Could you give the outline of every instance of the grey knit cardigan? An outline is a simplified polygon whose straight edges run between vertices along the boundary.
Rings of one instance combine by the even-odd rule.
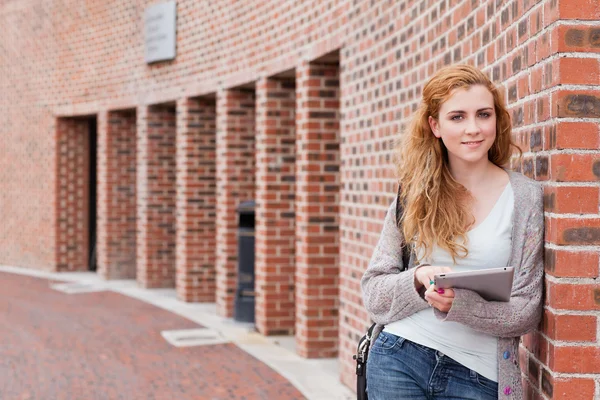
[[[516,172],[507,171],[514,194],[514,209],[511,251],[508,265],[516,267],[510,302],[486,301],[473,291],[455,288],[455,298],[448,314],[434,310],[438,320],[459,322],[481,332],[498,337],[498,399],[523,399],[519,361],[519,337],[536,328],[542,315],[544,231],[543,188],[540,184]],[[428,303],[421,297],[414,285],[415,258],[412,252],[408,269],[403,271],[401,247],[404,242],[403,235],[396,225],[396,199],[388,209],[381,235],[368,267],[361,281],[364,304],[372,320],[377,324],[373,334],[374,341],[384,325],[404,318],[429,307]]]

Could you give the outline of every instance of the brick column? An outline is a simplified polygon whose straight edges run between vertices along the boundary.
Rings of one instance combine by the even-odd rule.
[[[255,95],[253,90],[227,89],[218,92],[217,101],[217,225],[216,265],[217,285],[216,303],[219,315],[232,318],[234,309],[234,300],[237,283],[237,263],[238,259],[237,238],[238,219],[236,210],[241,201],[253,199],[255,195]]]
[[[176,136],[175,121],[175,105],[142,106],[138,111],[137,164],[137,235],[137,280],[140,285],[147,288],[168,287],[175,287],[175,140]]]
[[[295,319],[294,294],[295,225],[294,203],[295,161],[295,85],[294,79],[261,79],[257,85],[257,124],[256,128],[257,174],[257,188],[255,286],[257,290],[256,305],[256,327],[263,334],[293,334]]]
[[[525,336],[523,340],[525,348],[521,355],[522,368],[530,380],[526,383],[527,399],[540,393],[549,399],[592,399],[599,394],[600,354],[599,333],[600,291],[599,275],[600,223],[599,205],[600,193],[600,62],[597,57],[600,29],[588,23],[600,19],[600,6],[597,2],[585,1],[575,3],[565,0],[547,2],[544,12],[544,24],[551,27],[546,34],[552,44],[551,51],[563,55],[544,60],[543,64],[534,70],[531,78],[535,91],[546,91],[537,98],[547,106],[537,109],[536,117],[546,121],[541,129],[532,133],[530,139],[530,150],[536,152],[533,173],[537,179],[548,180],[545,191],[546,227],[546,302],[542,331]],[[557,24],[556,20],[573,20],[566,24]]]
[[[136,275],[136,114],[134,109],[125,111],[112,111],[99,114],[98,133],[98,212],[97,238],[98,272],[104,279],[134,279]]]
[[[215,100],[201,99],[183,99],[177,102],[177,210],[176,283],[178,299],[188,302],[214,302],[216,286],[215,274],[216,222],[216,111]]]
[[[339,69],[337,65],[304,64],[297,71],[297,116],[296,213],[296,332],[297,352],[304,357],[334,357],[338,352],[339,264],[339,168],[340,164],[339,145]]]
[[[56,125],[56,157],[57,163],[56,194],[57,198],[56,203],[57,224],[56,229],[56,271],[87,271],[89,262],[88,214],[89,198],[89,124],[88,118],[59,118]]]

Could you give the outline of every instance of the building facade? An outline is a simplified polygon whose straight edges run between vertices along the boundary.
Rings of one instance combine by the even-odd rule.
[[[176,0],[176,57],[170,61],[145,62],[144,14],[153,1],[3,0],[0,4],[0,214],[0,264],[56,271],[95,270],[106,279],[135,279],[146,288],[175,287],[182,302],[216,302],[220,316],[232,317],[238,281],[238,205],[243,201],[256,200],[255,257],[256,327],[263,335],[295,335],[298,353],[304,357],[339,357],[342,382],[354,386],[353,351],[369,320],[362,304],[359,283],[378,238],[384,216],[397,188],[391,150],[419,102],[423,84],[438,68],[455,63],[470,63],[483,69],[503,90],[513,119],[514,136],[525,155],[511,167],[546,184],[546,306],[540,330],[523,337],[519,358],[528,398],[589,399],[600,396],[599,277],[600,233],[600,4],[595,0],[301,0],[205,1]]]

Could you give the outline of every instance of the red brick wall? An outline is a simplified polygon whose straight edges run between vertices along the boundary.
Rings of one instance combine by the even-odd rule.
[[[57,257],[55,266],[57,271],[88,271],[89,255],[88,213],[89,207],[89,183],[88,179],[89,163],[89,120],[85,118],[62,118],[57,121],[57,153],[56,186],[57,200],[56,251]]]
[[[49,104],[57,102],[59,89],[52,77],[57,66],[55,57],[49,55],[50,44],[33,38],[52,37],[52,27],[48,22],[42,23],[43,11],[25,2],[10,1],[0,4],[0,19],[2,27],[0,38],[0,148],[0,213],[2,220],[0,227],[0,263],[54,271],[57,267],[58,251],[57,245],[60,240],[56,236],[58,218],[56,201],[57,179],[57,135],[58,123]]]
[[[232,317],[234,309],[234,302],[237,286],[238,221],[237,208],[242,201],[255,199],[255,94],[253,89],[229,89],[218,92],[217,103],[217,143],[216,147],[217,155],[217,211],[216,216],[217,234],[216,257],[217,292],[217,309],[220,315]]]
[[[524,337],[520,356],[527,389],[527,398],[593,398],[598,391],[598,292],[598,250],[596,236],[598,209],[598,190],[594,164],[598,155],[599,92],[598,23],[589,20],[600,18],[600,7],[597,2],[585,1],[555,1],[472,1],[379,3],[379,7],[372,7],[365,1],[358,7],[365,24],[355,26],[349,34],[350,39],[342,51],[342,193],[340,359],[349,359],[364,328],[366,315],[361,306],[359,282],[378,238],[386,207],[392,199],[397,185],[390,164],[391,149],[396,132],[401,131],[417,103],[426,78],[443,65],[456,62],[468,62],[483,68],[492,79],[503,86],[513,120],[515,137],[525,153],[522,162],[514,167],[531,177],[546,182],[547,240],[546,311],[541,331]],[[350,386],[354,383],[352,364],[344,361],[340,378]]]
[[[294,210],[295,188],[295,166],[296,122],[295,115],[296,103],[295,80],[288,78],[280,79],[262,79],[257,83],[256,116],[256,158],[257,162],[256,179],[256,208],[255,251],[256,323],[258,331],[264,334],[293,334],[295,322],[294,284],[295,264],[295,217]]]
[[[137,280],[144,287],[150,288],[165,287],[175,287],[175,246],[176,242],[175,225],[175,183],[176,177],[175,162],[176,116],[174,103],[142,107],[138,110],[137,163],[137,218]]]
[[[598,51],[599,26],[590,26],[588,20],[600,17],[600,5],[596,2],[559,2],[553,1],[533,8],[536,21],[544,21],[519,30],[519,41],[529,49],[529,62],[523,50],[523,63],[531,67],[530,74],[518,71],[518,60],[512,59],[512,73],[520,78],[508,85],[509,101],[517,103],[513,108],[513,120],[519,127],[517,132],[526,153],[521,169],[527,175],[546,182],[545,208],[546,212],[546,304],[541,331],[524,336],[521,358],[521,368],[528,378],[527,396],[534,396],[536,392],[553,399],[595,398],[599,392],[597,375],[600,371],[600,350],[597,343],[598,325],[597,312],[600,308],[600,286],[594,281],[598,276],[598,255],[594,224],[598,219],[598,174],[595,165],[598,149],[600,106],[599,100],[600,66],[598,58],[586,58]],[[535,35],[540,35],[536,41],[530,38]]]
[[[305,63],[297,69],[297,107],[296,122],[297,126],[296,198],[296,346],[299,354],[305,357],[335,357],[338,351],[339,285],[339,203],[340,181],[339,177],[340,157],[339,101],[340,97],[338,64]]]
[[[215,99],[181,99],[177,104],[177,233],[176,260],[176,285],[179,298],[185,301],[215,302],[216,281],[215,262],[216,235],[216,108]]]
[[[135,110],[128,110],[103,113],[98,117],[98,191],[97,200],[98,214],[97,239],[98,272],[106,279],[131,279],[136,277],[136,117]]]
[[[235,208],[240,199],[255,197],[249,183],[236,181],[243,170],[251,170],[243,150],[233,129],[228,128],[237,117],[229,114],[228,92],[243,85],[254,88],[262,80],[294,69],[300,79],[311,61],[339,49],[340,99],[339,246],[339,340],[326,351],[339,348],[341,379],[351,387],[354,381],[351,355],[368,319],[361,303],[359,281],[376,243],[386,208],[396,188],[391,162],[392,144],[416,106],[425,80],[443,64],[468,61],[484,69],[495,81],[503,85],[515,127],[514,136],[525,151],[523,162],[514,167],[546,183],[547,251],[547,301],[543,331],[526,337],[520,353],[530,392],[541,398],[591,398],[600,392],[598,373],[587,367],[597,365],[598,305],[598,187],[599,121],[598,2],[593,0],[449,0],[280,2],[210,2],[178,1],[177,60],[149,65],[143,63],[142,14],[147,2],[98,2],[25,0],[4,2],[0,7],[0,91],[0,243],[0,263],[55,270],[66,263],[60,246],[68,235],[59,224],[68,211],[59,202],[67,195],[60,187],[60,149],[64,147],[60,117],[107,113],[113,110],[137,109],[137,251],[138,279],[147,285],[146,268],[153,260],[148,227],[148,180],[148,141],[145,131],[147,104],[180,103],[185,99],[217,93],[217,187],[216,248],[217,300],[221,314],[230,316],[235,288],[236,238]],[[309,335],[310,319],[298,315],[300,343],[319,342]],[[175,255],[171,253],[161,275],[174,283]],[[253,126],[249,115],[244,126]],[[307,218],[303,210],[295,218]],[[303,87],[296,81],[299,96]]]

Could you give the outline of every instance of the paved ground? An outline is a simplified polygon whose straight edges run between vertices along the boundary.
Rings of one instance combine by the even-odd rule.
[[[80,294],[66,294],[50,289],[51,280],[0,272],[0,400],[109,399],[180,400],[193,399],[304,399],[303,395],[279,374],[234,344],[220,344],[205,346],[178,348],[168,344],[159,333],[164,330],[199,328],[198,324],[157,307],[124,295],[110,291]]]

